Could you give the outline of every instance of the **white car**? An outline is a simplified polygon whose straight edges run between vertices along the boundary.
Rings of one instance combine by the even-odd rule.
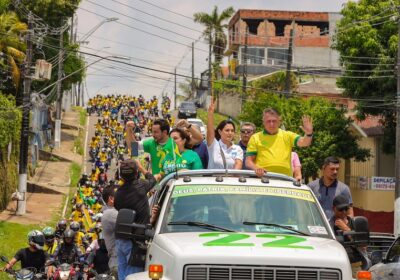
[[[187,119],[188,123],[189,123],[193,125],[197,125],[199,128],[204,139],[206,136],[206,127],[201,119],[195,118],[189,118]]]
[[[185,171],[170,175],[161,181],[152,203],[161,206],[158,220],[154,228],[147,226],[134,224],[134,212],[130,210],[119,214],[117,224],[134,228],[136,240],[146,240],[147,250],[145,261],[145,272],[128,275],[127,280],[161,279],[168,280],[195,280],[200,279],[209,280],[224,279],[257,280],[352,280],[352,272],[348,257],[344,248],[336,239],[318,201],[308,186],[296,184],[292,178],[283,175],[268,173],[268,177],[257,178],[253,171],[231,170],[197,170]],[[117,232],[132,232],[126,228]],[[132,218],[123,217],[126,214]]]

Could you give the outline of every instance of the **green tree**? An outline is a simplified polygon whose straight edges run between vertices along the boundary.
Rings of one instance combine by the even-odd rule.
[[[20,128],[21,124],[21,111],[16,108],[15,103],[15,96],[6,96],[0,92],[0,179],[0,211],[5,209],[8,203],[12,193],[17,187],[17,176],[18,178],[17,166],[19,151]],[[11,154],[8,153],[8,146],[11,142]],[[9,156],[10,162],[8,159]]]
[[[210,15],[204,12],[199,12],[194,14],[194,21],[203,24],[206,28],[203,33],[204,36],[209,43],[213,45],[213,50],[215,61],[218,65],[221,63],[223,56],[227,43],[227,38],[224,30],[227,29],[228,25],[223,23],[227,20],[233,15],[234,11],[233,7],[229,7],[223,10],[221,14],[218,13],[218,7],[214,5],[214,8]]]
[[[301,134],[303,133],[300,128],[302,115],[306,114],[311,116],[313,120],[314,130],[314,136],[312,145],[308,148],[296,149],[302,162],[302,167],[304,178],[315,177],[325,157],[334,155],[344,159],[349,159],[353,158],[359,161],[364,161],[370,157],[370,151],[359,147],[357,141],[357,137],[349,132],[349,128],[353,120],[345,116],[345,110],[342,108],[336,108],[335,104],[323,98],[310,98],[306,99],[296,98],[285,98],[275,94],[257,91],[252,98],[247,101],[244,105],[242,113],[239,118],[243,121],[252,121],[260,130],[263,126],[262,121],[262,113],[265,108],[272,107],[278,110],[281,114],[282,124],[285,129]]]
[[[81,0],[37,0],[33,1],[29,0],[22,0],[21,2],[24,7],[42,19],[43,23],[47,24],[49,28],[56,29],[65,25],[68,20],[73,16],[77,9]],[[82,60],[77,52],[79,48],[78,44],[71,43],[69,29],[64,32],[64,41],[65,57],[63,70],[65,76],[83,67],[85,62]],[[44,59],[49,60],[57,57],[59,50],[59,35],[49,34],[45,34],[45,36],[40,38],[36,37],[37,40],[43,40],[42,51],[35,49],[34,56],[33,62],[37,59]],[[81,71],[64,80],[63,79],[62,87],[63,91],[71,89],[72,84],[82,81],[85,75],[85,71]],[[57,65],[54,63],[51,80],[45,84],[49,84],[53,83],[58,80]],[[45,82],[37,81],[32,82],[32,90],[39,90],[43,88]],[[16,9],[23,21],[27,22],[27,13],[22,9]],[[53,87],[43,93],[47,95],[54,92]],[[49,101],[53,101],[55,96],[50,96]]]
[[[21,73],[20,69],[20,65],[23,61],[25,57],[25,45],[20,36],[25,32],[27,28],[26,24],[20,22],[17,15],[13,12],[5,12],[0,15],[0,53],[4,53],[5,57],[0,59],[0,67],[5,70],[0,80],[5,81],[10,72],[12,78],[13,84],[18,91]]]
[[[362,120],[368,115],[377,115],[382,117],[385,126],[384,143],[383,148],[386,153],[394,153],[394,132],[395,120],[394,116],[396,88],[396,79],[394,74],[398,40],[397,31],[397,23],[399,19],[397,7],[400,3],[400,0],[361,0],[347,2],[341,11],[343,18],[337,23],[337,31],[333,47],[339,51],[342,64],[345,70],[344,77],[338,78],[338,85],[345,89],[344,94],[350,97],[360,99],[357,106],[358,116]]]

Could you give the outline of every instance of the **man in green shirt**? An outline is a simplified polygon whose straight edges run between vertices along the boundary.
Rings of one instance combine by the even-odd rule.
[[[139,142],[139,150],[143,149],[143,151],[150,154],[151,160],[152,174],[156,175],[160,173],[162,169],[162,163],[166,155],[173,152],[173,140],[169,136],[170,128],[169,124],[166,120],[162,119],[158,119],[153,122],[152,129],[152,138]],[[201,133],[192,133],[191,144],[196,144],[202,142],[202,137]],[[177,125],[181,126],[185,126],[185,128],[191,132],[195,129],[189,124],[185,121],[180,121]],[[127,124],[128,128],[131,128],[131,126]],[[129,143],[133,140],[134,142],[134,138],[132,139]],[[128,138],[127,141],[128,144]]]

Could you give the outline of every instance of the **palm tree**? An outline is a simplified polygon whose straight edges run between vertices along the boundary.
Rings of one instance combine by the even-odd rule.
[[[218,14],[218,7],[215,5],[211,15],[204,12],[199,12],[194,14],[194,21],[203,24],[206,28],[203,33],[208,42],[213,45],[213,51],[216,64],[220,64],[222,60],[224,52],[226,48],[227,42],[227,38],[224,31],[229,25],[222,23],[231,17],[235,11],[234,11],[233,7],[228,7],[227,9],[223,10],[221,14]]]
[[[0,54],[6,58],[6,62],[1,61],[0,65],[8,70],[5,72],[10,72],[15,88],[18,89],[19,85],[20,77],[20,73],[19,64],[22,63],[25,58],[25,51],[26,47],[25,43],[21,40],[21,35],[26,32],[28,26],[24,23],[20,22],[17,16],[14,12],[8,12],[0,15]]]

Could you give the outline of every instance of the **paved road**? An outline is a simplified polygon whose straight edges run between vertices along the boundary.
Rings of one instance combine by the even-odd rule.
[[[92,138],[95,134],[95,125],[97,122],[98,118],[96,114],[94,116],[92,113],[92,116],[88,116],[88,120],[87,124],[86,133],[84,162],[85,162],[84,168],[84,172],[85,172],[90,176],[91,171],[93,163],[90,161],[89,150],[89,145]],[[112,161],[111,167],[109,169],[107,173],[108,180],[109,180],[114,177],[115,172],[117,168],[116,164],[116,160],[115,157]]]

